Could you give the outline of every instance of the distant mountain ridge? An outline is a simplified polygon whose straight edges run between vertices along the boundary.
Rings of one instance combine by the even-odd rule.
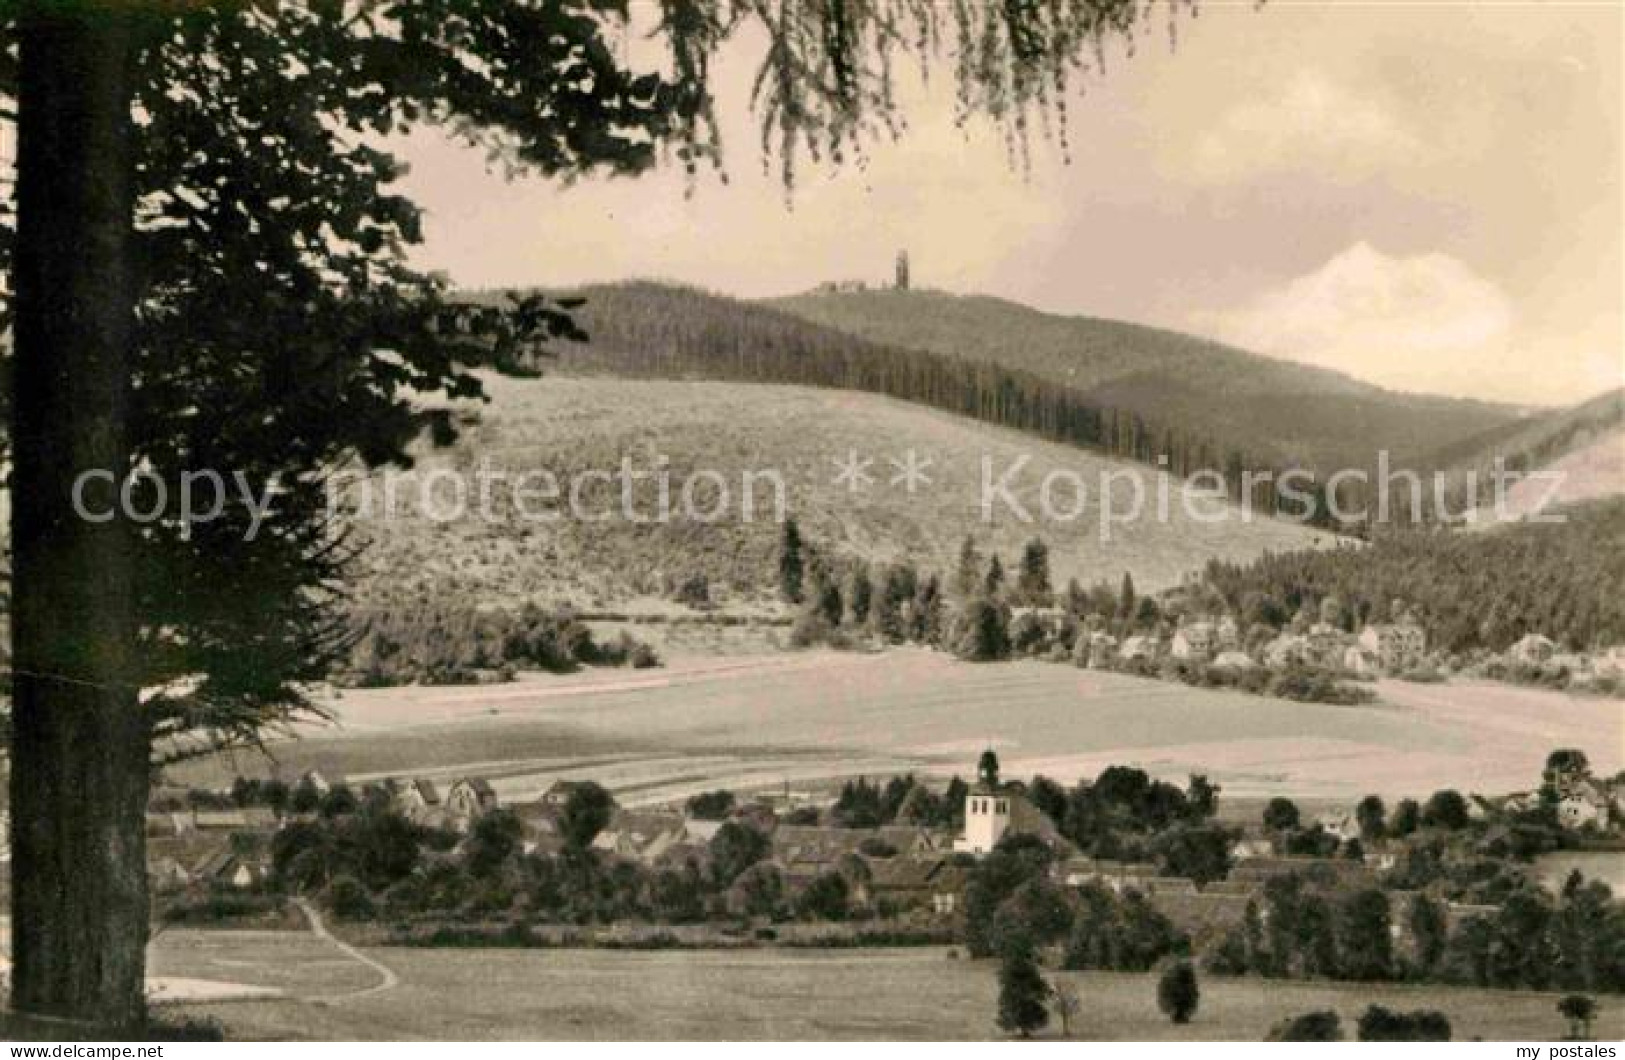
[[[1480,401],[1393,392],[1334,371],[1278,360],[1176,332],[1121,322],[1048,314],[996,298],[915,291],[820,292],[763,301],[744,301],[682,285],[649,281],[628,281],[553,292],[585,299],[576,317],[593,339],[586,347],[564,347],[564,362],[573,369],[637,378],[685,378],[816,386],[880,393],[1145,463],[1160,460],[1176,476],[1207,467],[1222,471],[1235,494],[1243,470],[1310,469],[1322,481],[1339,468],[1374,469],[1383,450],[1391,465],[1429,473],[1455,445],[1514,431],[1527,417],[1523,409]],[[492,299],[501,292],[473,292],[470,297]]]
[[[1625,494],[1625,388],[1620,388],[1568,409],[1551,410],[1486,434],[1467,439],[1433,455],[1459,496],[1465,496],[1469,479],[1476,477],[1478,491],[1476,524],[1487,525],[1494,521],[1489,493],[1498,467],[1520,480],[1510,488],[1503,517],[1521,519],[1572,504]]]
[[[1103,319],[1050,314],[1000,298],[929,291],[874,290],[858,292],[813,292],[764,302],[806,320],[880,343],[919,348],[1022,370],[1064,385],[1101,404],[1178,422],[1217,442],[1320,470],[1373,464],[1376,448],[1387,448],[1393,463],[1430,468],[1433,454],[1465,439],[1513,427],[1524,415],[1517,407],[1481,401],[1394,392],[1336,371],[1289,362],[1169,330]]]

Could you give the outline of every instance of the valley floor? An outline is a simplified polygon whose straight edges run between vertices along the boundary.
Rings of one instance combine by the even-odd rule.
[[[971,665],[934,652],[900,649],[874,654],[815,652],[684,660],[655,671],[592,671],[570,676],[527,675],[507,685],[349,690],[330,704],[340,723],[271,747],[284,777],[312,767],[357,783],[387,775],[486,776],[506,803],[531,799],[560,778],[598,780],[628,806],[662,803],[721,786],[740,791],[816,786],[837,778],[911,771],[936,777],[969,773],[981,748],[994,745],[1012,776],[1042,773],[1067,783],[1119,762],[1174,779],[1202,771],[1223,785],[1227,798],[1285,793],[1302,798],[1346,799],[1364,794],[1422,795],[1444,787],[1491,794],[1526,789],[1537,783],[1545,756],[1553,747],[1582,747],[1601,776],[1625,765],[1625,701],[1490,683],[1416,684],[1381,682],[1378,704],[1354,707],[1299,703],[1038,662]],[[192,765],[176,773],[180,782],[225,783],[233,769],[266,770],[263,758]]]

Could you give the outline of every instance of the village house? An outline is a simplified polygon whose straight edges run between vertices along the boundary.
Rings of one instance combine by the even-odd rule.
[[[1552,653],[1545,665],[1553,670],[1567,671],[1572,676],[1582,677],[1592,674],[1593,666],[1591,659],[1584,654],[1573,652]]]
[[[1469,794],[1466,799],[1469,820],[1482,823],[1494,820],[1499,817],[1505,803],[1505,799],[1497,799],[1477,794]]]
[[[178,890],[187,887],[192,881],[192,876],[176,858],[166,856],[150,859],[148,867],[148,877],[151,888],[160,893]]]
[[[482,777],[460,779],[453,783],[445,799],[446,810],[459,826],[465,827],[476,818],[498,806],[498,798],[490,783]]]
[[[963,905],[964,892],[968,874],[964,866],[952,860],[944,862],[934,873],[931,882],[931,903],[933,912],[942,916],[950,916],[959,912]]]
[[[1212,661],[1210,665],[1212,669],[1234,673],[1243,672],[1257,668],[1257,663],[1251,657],[1241,651],[1227,650],[1219,653]]]
[[[1426,651],[1426,636],[1421,626],[1408,618],[1394,623],[1369,624],[1361,631],[1357,644],[1364,650],[1374,656],[1381,669],[1388,672],[1403,672],[1420,664]]]
[[[1275,852],[1273,840],[1264,836],[1243,836],[1232,844],[1229,852],[1232,860],[1237,861],[1272,857]]]
[[[1241,646],[1241,636],[1239,626],[1235,619],[1227,613],[1219,619],[1215,627],[1215,650],[1221,652],[1238,650]]]
[[[595,849],[618,856],[653,864],[671,848],[685,839],[684,822],[680,816],[672,813],[618,811],[591,844]]]
[[[382,787],[388,798],[392,809],[414,822],[427,823],[441,812],[443,805],[441,795],[431,779],[421,778],[391,778],[384,780]]]
[[[1200,620],[1195,622],[1183,623],[1176,629],[1171,642],[1170,653],[1174,659],[1197,661],[1205,660],[1211,656],[1215,650],[1216,636],[1213,624],[1205,620]]]
[[[1587,777],[1578,783],[1570,786],[1568,791],[1560,797],[1557,807],[1559,825],[1569,830],[1578,830],[1589,826],[1601,830],[1609,830],[1619,818],[1618,798],[1611,785],[1596,778]]]
[[[269,878],[270,866],[263,857],[243,852],[228,846],[207,857],[189,874],[193,879],[216,886],[242,890],[257,887]]]
[[[937,891],[938,877],[949,864],[949,859],[940,855],[924,858],[909,856],[869,859],[870,885],[876,902],[895,911],[904,911],[934,906],[934,896]]]
[[[1141,660],[1154,662],[1161,650],[1161,643],[1155,635],[1136,634],[1124,639],[1117,654],[1119,659],[1126,661]]]
[[[1078,887],[1093,883],[1099,884],[1117,893],[1130,889],[1147,890],[1149,882],[1159,877],[1156,866],[1144,863],[1127,863],[1110,859],[1074,857],[1059,863],[1055,871],[1058,881],[1069,887]]]
[[[1625,645],[1616,645],[1596,655],[1594,659],[1594,672],[1600,676],[1613,677],[1625,677]]]
[[[1312,650],[1308,639],[1301,634],[1283,633],[1268,641],[1263,650],[1263,655],[1266,665],[1277,669],[1311,662]]]
[[[1507,657],[1517,663],[1528,665],[1541,665],[1548,661],[1556,650],[1556,643],[1544,635],[1536,633],[1528,633],[1512,645],[1507,651]]]
[[[683,819],[683,837],[685,842],[708,844],[717,834],[727,821],[719,819],[698,818],[690,816]]]
[[[1116,638],[1104,632],[1098,631],[1086,634],[1088,638],[1088,662],[1090,667],[1097,669],[1105,667],[1116,657],[1118,642]]]
[[[1351,674],[1366,677],[1373,677],[1379,675],[1383,669],[1380,657],[1376,652],[1357,641],[1344,649],[1341,661],[1341,668]]]
[[[541,805],[555,810],[563,808],[574,793],[590,785],[589,781],[555,780],[543,793],[537,801]]]
[[[1343,842],[1360,839],[1362,835],[1362,831],[1354,814],[1346,812],[1335,812],[1320,815],[1316,821],[1325,832]]]
[[[1305,635],[1308,645],[1309,656],[1315,664],[1327,667],[1337,667],[1342,663],[1344,652],[1350,639],[1344,631],[1326,622],[1313,623]]]

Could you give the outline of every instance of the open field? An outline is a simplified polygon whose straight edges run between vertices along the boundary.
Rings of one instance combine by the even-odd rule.
[[[272,745],[285,775],[313,766],[355,780],[393,773],[488,776],[506,801],[532,797],[558,778],[597,778],[629,805],[656,803],[722,785],[742,790],[808,785],[833,778],[911,770],[930,775],[967,774],[983,745],[997,746],[1011,776],[1042,772],[1067,782],[1112,764],[1129,762],[1173,779],[1205,771],[1234,796],[1286,793],[1313,798],[1427,793],[1445,786],[1490,793],[1526,789],[1536,782],[1545,756],[1555,746],[1583,747],[1601,775],[1619,770],[1625,743],[1625,702],[1496,684],[1379,685],[1383,703],[1355,708],[1297,703],[1034,662],[974,665],[922,650],[903,649],[874,654],[817,652],[684,662],[662,671],[595,671],[566,677],[530,676],[508,685],[348,691],[334,703],[340,727],[308,730],[303,739]],[[177,770],[178,779],[220,782],[231,763],[213,762]],[[267,769],[264,759],[248,757],[236,764],[251,770]]]
[[[324,1000],[350,990],[350,974],[337,966],[305,964],[298,973],[297,1000],[188,1007],[221,1019],[234,1039],[590,1039],[655,1040],[980,1039],[995,1035],[996,969],[992,963],[948,959],[944,950],[786,951],[430,950],[379,948],[365,951],[401,977],[396,988],[347,1000]],[[1085,1013],[1074,1035],[1085,1039],[1259,1040],[1280,1017],[1318,1008],[1334,1007],[1349,1026],[1367,1004],[1439,1008],[1451,1018],[1457,1038],[1549,1040],[1564,1032],[1552,994],[1320,983],[1203,980],[1201,1009],[1190,1026],[1174,1027],[1156,1008],[1154,975],[1055,973],[1077,985]],[[202,974],[221,960],[207,932],[166,935],[155,948],[155,964],[171,973]],[[1625,1034],[1625,1003],[1606,998],[1596,1032],[1602,1040]],[[232,946],[233,975],[254,982],[258,938]]]
[[[1165,588],[1212,558],[1239,560],[1331,541],[1331,535],[1259,516],[1250,520],[1208,498],[1193,504],[1200,520],[1188,513],[1176,485],[1168,486],[1167,518],[1158,516],[1156,470],[889,398],[843,391],[736,383],[551,377],[541,380],[487,379],[491,403],[467,412],[478,416],[451,450],[422,452],[416,482],[436,489],[429,512],[419,510],[411,483],[400,484],[394,517],[362,520],[374,541],[358,575],[362,601],[403,603],[431,596],[478,604],[569,601],[579,608],[646,611],[661,607],[671,581],[702,573],[731,613],[778,609],[772,594],[778,531],[771,478],[754,478],[747,518],[745,475],[775,475],[782,481],[786,513],[797,518],[809,542],[832,553],[883,563],[908,558],[924,571],[948,571],[966,534],[1012,563],[1026,539],[1040,535],[1050,543],[1054,583],[1116,581],[1128,570],[1142,589]],[[1144,496],[1144,514],[1130,527],[1118,521],[1105,541],[1099,532],[1103,474],[1118,517],[1129,511],[1135,489]],[[560,492],[553,500],[522,498],[525,514],[510,504],[519,476],[554,475]],[[1032,519],[1026,523],[1001,498],[983,517],[983,459]],[[891,481],[909,452],[929,463],[913,491]],[[459,471],[468,493],[463,518],[453,518],[452,491],[431,475]],[[869,482],[834,482],[839,461],[856,452]],[[642,479],[631,488],[633,519],[622,517],[622,458]],[[652,473],[664,458],[671,518],[658,520],[658,489]],[[1064,474],[1050,489],[1055,520],[1045,519],[1037,498],[1047,475]],[[489,467],[489,516],[479,511],[476,472]],[[586,519],[573,518],[566,498],[579,480]],[[715,507],[723,517],[709,522],[685,516]],[[374,516],[384,513],[382,488],[374,490]],[[683,508],[683,487],[693,481],[693,505]]]

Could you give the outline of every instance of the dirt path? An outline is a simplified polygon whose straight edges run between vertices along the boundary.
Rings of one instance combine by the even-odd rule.
[[[306,918],[314,935],[328,943],[347,956],[377,972],[381,978],[377,984],[360,990],[317,998],[307,998],[302,1000],[330,1002],[346,1002],[383,993],[399,986],[399,976],[392,970],[332,934],[315,908],[305,898],[297,898],[293,901]]]

